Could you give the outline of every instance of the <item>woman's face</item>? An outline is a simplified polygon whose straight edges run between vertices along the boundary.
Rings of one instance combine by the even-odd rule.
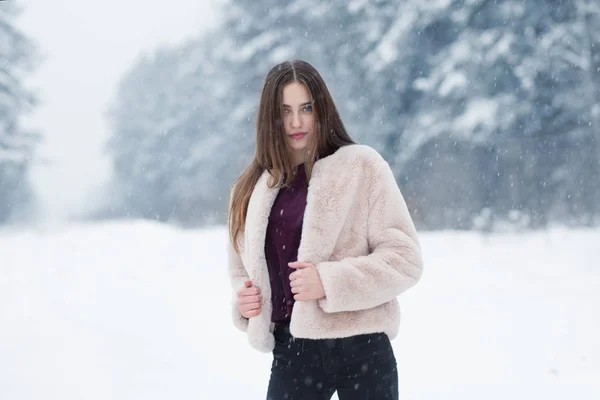
[[[297,82],[294,82],[287,85],[283,88],[283,103],[284,125],[287,141],[295,154],[298,162],[303,162],[306,154],[304,150],[308,149],[308,144],[314,133],[314,121],[313,102],[309,92],[305,85]]]

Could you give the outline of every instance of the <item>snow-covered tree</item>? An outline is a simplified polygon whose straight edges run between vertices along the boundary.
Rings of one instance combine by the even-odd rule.
[[[39,142],[39,135],[23,129],[21,118],[35,105],[35,98],[32,92],[26,88],[23,82],[27,74],[31,72],[34,50],[33,43],[16,28],[15,20],[19,11],[14,2],[0,2],[0,9],[0,224],[15,216],[16,212],[31,204],[32,193],[27,180],[27,176],[33,157],[35,147]]]
[[[545,185],[556,188],[554,192],[545,195],[555,209],[586,224],[592,224],[599,215],[600,183],[600,2],[584,0],[561,1],[551,3],[546,10],[552,19],[553,24],[547,28],[540,41],[539,58],[546,60],[545,67],[538,77],[542,82],[537,82],[536,93],[542,99],[534,112],[539,113],[540,129],[542,139],[537,143],[550,144],[545,154],[547,161],[547,177],[544,181]]]
[[[598,211],[598,189],[600,72],[598,5],[591,0],[509,0],[502,2],[484,0],[331,1],[231,0],[224,5],[222,24],[214,31],[175,49],[163,50],[137,64],[125,77],[111,111],[114,135],[110,148],[116,171],[115,180],[121,213],[187,223],[223,221],[229,186],[252,155],[256,109],[264,76],[273,65],[287,59],[305,59],[323,73],[350,133],[357,141],[374,146],[390,162],[419,226],[426,228],[457,228],[490,227],[496,219],[514,218],[516,212],[526,216],[529,226],[543,226],[552,220],[578,218],[588,222]]]
[[[230,115],[220,98],[213,81],[221,78],[221,72],[211,59],[206,57],[209,42],[202,42],[176,49],[161,50],[152,56],[141,59],[123,79],[116,99],[111,108],[110,113],[114,134],[108,145],[108,150],[112,157],[114,174],[113,185],[117,201],[112,204],[114,214],[156,219],[163,221],[195,222],[213,219],[212,213],[220,202],[216,197],[218,180],[210,171],[218,172],[218,148],[226,138],[222,135],[217,135],[221,119]],[[226,160],[229,155],[221,154]]]
[[[229,186],[250,158],[253,150],[255,114],[264,77],[272,66],[286,59],[294,58],[308,60],[321,70],[337,101],[346,124],[355,137],[374,144],[377,135],[384,137],[380,127],[373,124],[373,108],[382,108],[380,101],[373,102],[366,96],[378,97],[367,90],[369,82],[362,79],[369,67],[354,46],[364,38],[368,43],[361,46],[364,57],[370,51],[378,35],[369,34],[370,26],[365,22],[384,24],[368,7],[353,7],[342,1],[332,2],[325,5],[309,0],[302,7],[294,3],[265,1],[261,3],[233,2],[227,6],[227,16],[219,30],[177,49],[161,51],[139,63],[125,77],[111,112],[114,136],[108,149],[114,160],[115,179],[114,184],[121,199],[116,212],[164,220],[176,220],[183,223],[223,219]],[[385,32],[389,27],[383,26],[378,30]],[[382,7],[380,15],[387,15]]]
[[[590,93],[599,89],[583,72],[591,70],[571,62],[573,49],[581,59],[592,60],[589,55],[592,32],[599,32],[597,22],[593,23],[589,17],[594,7],[587,5],[587,21],[578,9],[584,1],[552,1],[540,0],[495,2],[471,0],[445,2],[444,7],[419,18],[416,25],[421,39],[419,46],[427,54],[422,65],[422,75],[413,85],[422,92],[401,142],[402,151],[397,152],[396,161],[418,210],[429,226],[473,227],[473,217],[489,209],[495,217],[505,218],[516,210],[528,214],[531,226],[544,226],[560,208],[583,206],[575,200],[575,191],[584,203],[599,198],[592,193],[582,194],[587,174],[593,162],[585,169],[573,155],[593,149],[589,114],[595,103]]]

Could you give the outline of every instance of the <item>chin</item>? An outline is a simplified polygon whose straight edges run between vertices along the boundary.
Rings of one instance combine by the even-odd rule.
[[[305,143],[291,143],[290,146],[293,150],[304,150],[308,148],[307,144]]]

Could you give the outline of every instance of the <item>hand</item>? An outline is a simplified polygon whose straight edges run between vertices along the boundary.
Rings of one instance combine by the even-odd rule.
[[[320,276],[315,266],[310,263],[296,261],[288,264],[290,268],[297,269],[292,273],[290,275],[290,280],[291,290],[294,294],[294,300],[317,300],[325,297],[325,293]]]
[[[252,286],[252,281],[246,280],[244,283],[244,287],[238,290],[237,295],[237,300],[238,308],[242,316],[246,318],[250,318],[259,315],[261,312],[261,303],[262,297],[260,294],[260,289]]]

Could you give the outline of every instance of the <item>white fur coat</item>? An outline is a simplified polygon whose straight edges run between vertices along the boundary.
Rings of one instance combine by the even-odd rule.
[[[364,145],[351,145],[340,148],[335,154],[316,161],[309,185],[298,260],[314,264],[318,270],[326,295],[322,300],[295,301],[291,317],[290,330],[294,337],[316,339],[345,337],[362,333],[385,332],[392,340],[397,334],[401,315],[396,297],[420,280],[423,268],[420,247],[415,228],[404,200],[388,164],[374,149]],[[249,202],[245,231],[242,237],[239,255],[228,245],[228,266],[233,292],[232,308],[234,325],[247,334],[250,345],[264,353],[274,349],[270,280],[265,257],[264,244],[270,211],[278,192],[267,185],[269,175],[266,170],[257,183]],[[236,302],[236,292],[249,278],[262,294],[262,313],[248,320],[240,315]]]

